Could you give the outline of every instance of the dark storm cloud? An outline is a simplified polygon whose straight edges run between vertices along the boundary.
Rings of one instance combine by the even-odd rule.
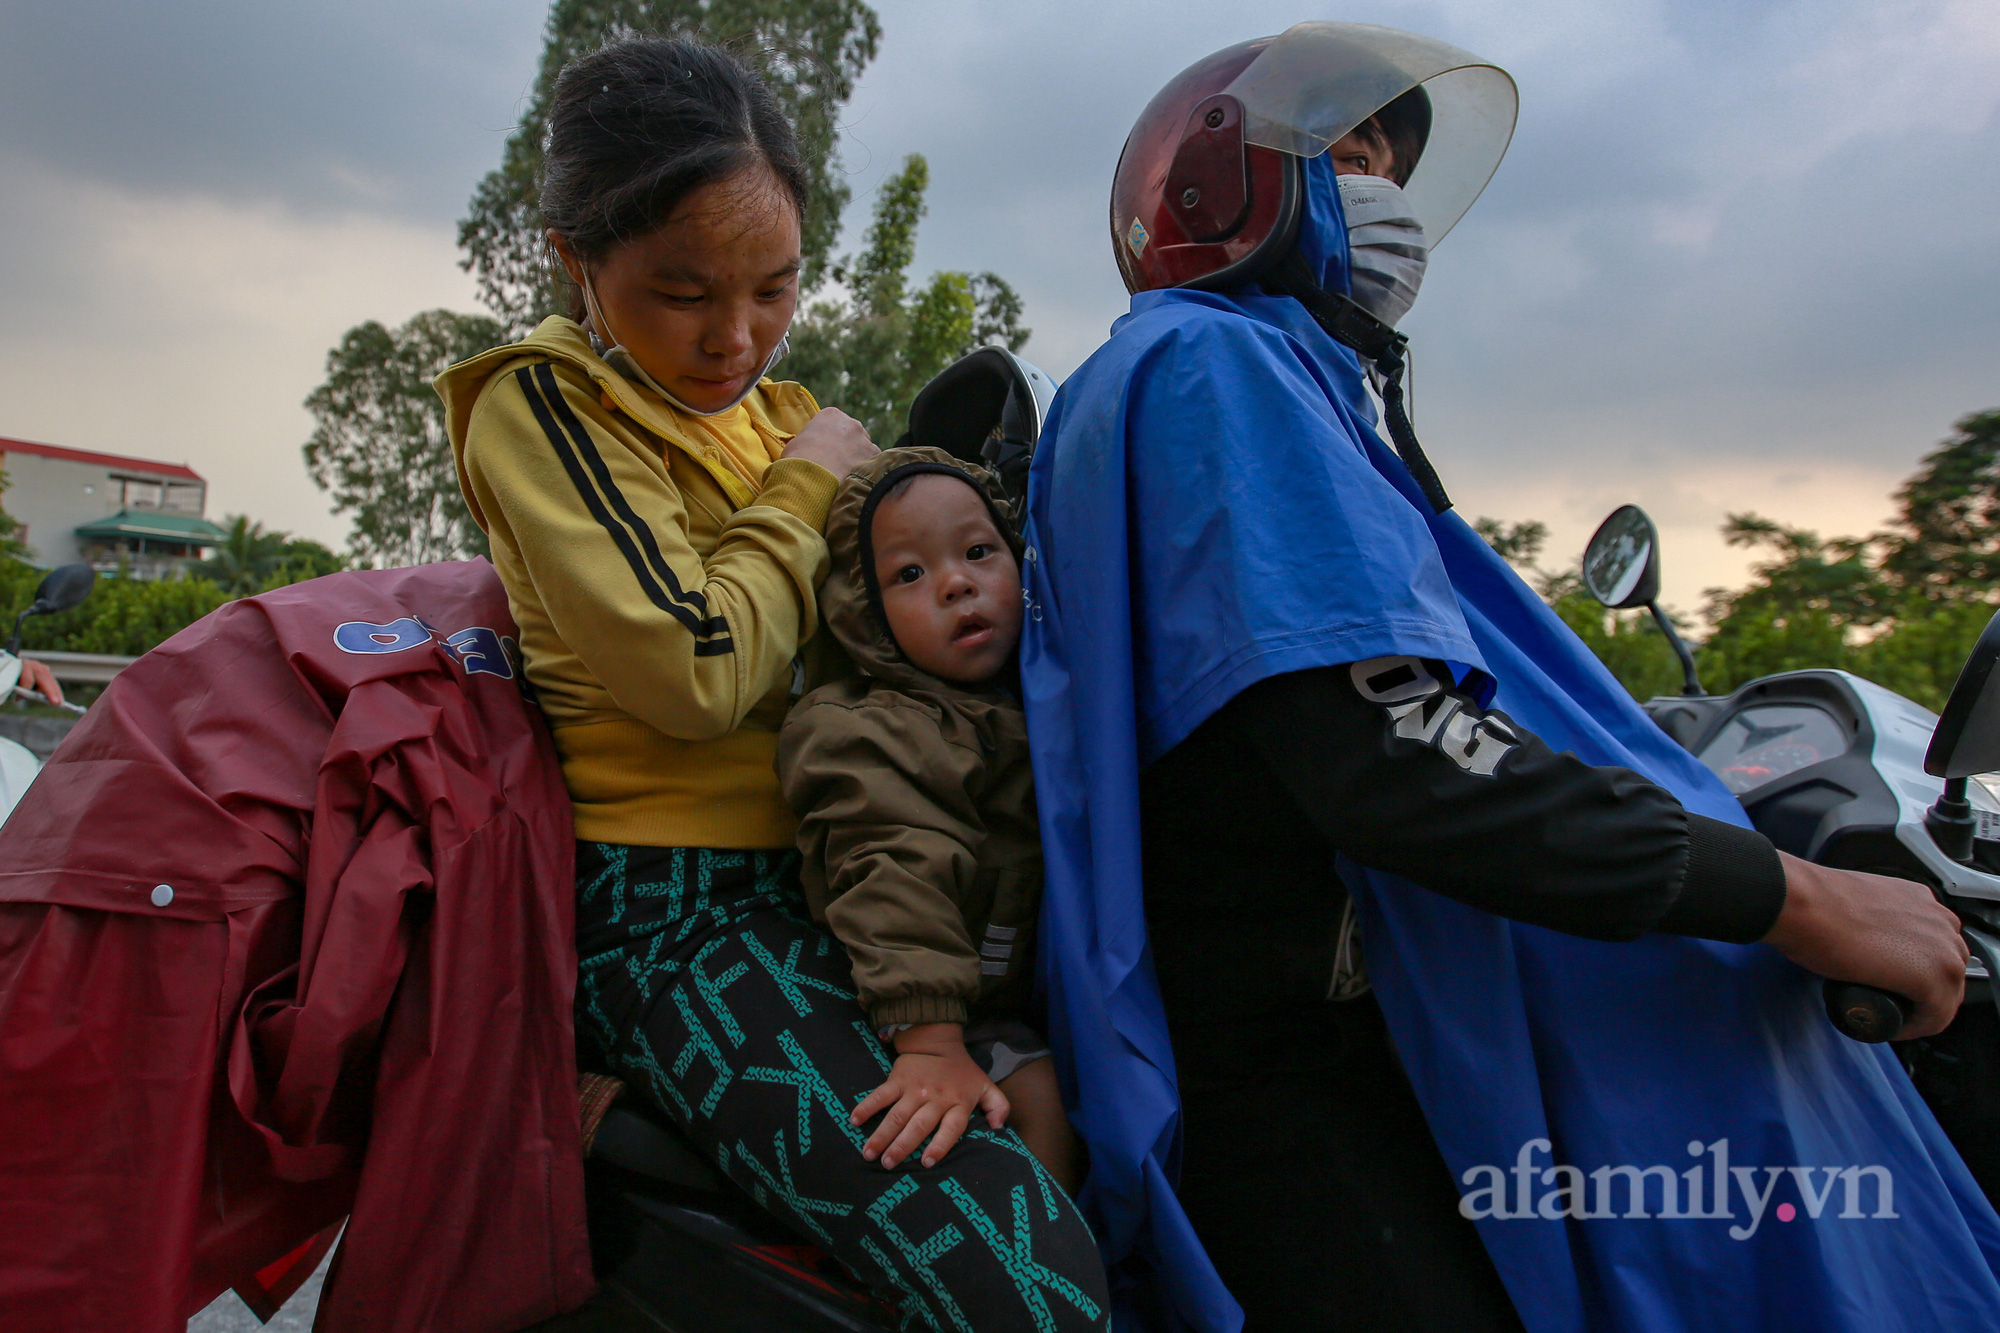
[[[208,0],[204,3],[7,3],[0,31],[0,118],[6,150],[69,174],[150,190],[280,199],[300,210],[367,205],[392,214],[449,220],[461,210],[475,178],[493,165],[532,75],[544,6],[535,0],[410,2],[375,0],[313,5],[249,0]]]
[[[1198,6],[1159,0],[880,0],[884,45],[847,111],[843,158],[856,192],[845,244],[857,244],[877,183],[912,151],[928,156],[933,182],[917,267],[998,271],[1023,292],[1035,359],[1062,376],[1089,354],[1127,303],[1111,261],[1103,206],[1123,134],[1151,94],[1183,65],[1221,46],[1319,15],[1408,27],[1455,42],[1507,66],[1520,83],[1524,107],[1512,151],[1486,195],[1438,251],[1412,317],[1420,427],[1469,510],[1551,519],[1568,550],[1609,502],[1638,497],[1660,505],[1670,541],[1716,547],[1714,526],[1726,508],[1762,508],[1793,521],[1879,522],[1890,487],[1958,415],[2000,402],[2000,13],[1989,0],[1805,0],[1761,5],[1675,0],[1371,0],[1309,13],[1288,0]],[[203,199],[255,220],[266,252],[285,255],[312,226],[344,226],[351,245],[374,218],[403,227],[399,263],[450,265],[450,229],[478,177],[494,165],[534,73],[543,0],[364,0],[343,4],[0,4],[0,172],[15,173],[0,201],[0,316],[19,331],[60,313],[80,359],[172,320],[143,294],[92,280],[94,232],[78,224],[100,188],[127,217],[156,197],[178,208],[180,245]],[[281,275],[246,281],[238,307],[278,301],[300,331],[281,399],[295,404],[315,383],[320,348],[358,314],[292,298]],[[54,421],[68,386],[28,375],[9,391]],[[250,336],[216,314],[215,355]],[[273,439],[301,434],[294,411],[271,421]],[[385,268],[369,291],[414,287]]]
[[[1409,328],[1416,338],[1425,409],[1462,468],[1499,475],[1498,458],[1586,468],[1627,446],[1688,456],[1913,457],[1959,413],[2000,401],[2000,202],[1995,21],[1969,6],[1538,6],[1364,6],[1347,17],[1428,30],[1504,63],[1522,84],[1524,109],[1513,149],[1486,196],[1438,252]],[[861,194],[908,150],[928,153],[935,182],[921,265],[994,268],[1022,286],[1036,335],[1029,352],[1068,372],[1125,304],[1110,263],[1102,205],[1123,133],[1148,96],[1181,65],[1232,40],[1280,29],[1299,14],[1294,5],[1257,3],[1211,8],[1131,4],[884,7],[885,51],[856,98],[847,154]]]

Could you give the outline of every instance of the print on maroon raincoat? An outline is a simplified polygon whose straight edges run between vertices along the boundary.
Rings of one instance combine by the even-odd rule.
[[[65,741],[0,833],[0,1303],[8,1329],[182,1333],[187,1318],[228,1287],[285,1295],[318,1235],[351,1218],[321,1302],[322,1331],[499,1333],[578,1305],[590,1291],[570,1012],[574,979],[571,810],[546,730],[521,693],[504,591],[482,561],[334,575],[229,604],[127,668]]]

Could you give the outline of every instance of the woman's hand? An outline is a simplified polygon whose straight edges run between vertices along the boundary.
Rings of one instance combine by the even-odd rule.
[[[852,1113],[851,1122],[857,1127],[887,1107],[887,1113],[862,1149],[865,1160],[880,1160],[885,1168],[893,1168],[931,1137],[920,1161],[926,1168],[935,1165],[961,1137],[975,1108],[982,1111],[993,1128],[1003,1127],[1010,1108],[1007,1099],[965,1051],[960,1023],[917,1024],[896,1035],[898,1056],[886,1081],[866,1097]]]
[[[879,453],[862,424],[837,409],[827,408],[819,411],[787,445],[782,458],[802,458],[820,465],[841,479]]]
[[[1899,1041],[1936,1034],[1952,1021],[1963,998],[1969,949],[1961,933],[1959,919],[1920,884],[1892,877],[1823,867],[1780,852],[1788,888],[1780,916],[1764,940],[1807,970],[1834,980],[1868,985],[1906,997],[1916,1008]]]
[[[63,693],[51,669],[38,660],[23,658],[18,687],[38,692],[52,705],[61,705],[64,701]]]

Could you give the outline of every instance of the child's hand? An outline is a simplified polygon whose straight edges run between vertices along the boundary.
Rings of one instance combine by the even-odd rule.
[[[1010,1108],[1007,1099],[965,1051],[959,1023],[918,1024],[896,1035],[898,1056],[886,1081],[867,1096],[852,1113],[851,1124],[860,1125],[887,1107],[888,1112],[862,1149],[864,1158],[892,1169],[931,1137],[920,1161],[927,1168],[941,1160],[962,1135],[975,1108],[983,1112],[994,1129],[1003,1126]]]

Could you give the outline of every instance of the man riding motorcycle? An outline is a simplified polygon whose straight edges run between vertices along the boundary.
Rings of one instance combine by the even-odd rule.
[[[1890,1057],[1842,1040],[1824,1021],[1814,971],[1901,992],[1916,1001],[1920,1034],[1947,1023],[1962,993],[1965,952],[1953,918],[1916,884],[1810,866],[1775,853],[1718,782],[1653,726],[1556,617],[1455,514],[1402,409],[1400,318],[1429,251],[1482,190],[1512,133],[1513,83],[1491,64],[1427,38],[1359,25],[1310,23],[1206,57],[1166,85],[1131,131],[1112,190],[1112,238],[1133,310],[1060,392],[1033,469],[1024,666],[1049,876],[1043,930],[1052,1033],[1093,1170],[1084,1195],[1132,1312],[1162,1298],[1197,1328],[1371,1329],[1675,1329],[1766,1322],[1861,1330],[1995,1324],[2000,1225]],[[1769,1193],[1872,1165],[1894,1179],[1896,1219],[1852,1209],[1740,1235],[1745,1174]],[[1393,451],[1376,435],[1364,374],[1378,383]]]

